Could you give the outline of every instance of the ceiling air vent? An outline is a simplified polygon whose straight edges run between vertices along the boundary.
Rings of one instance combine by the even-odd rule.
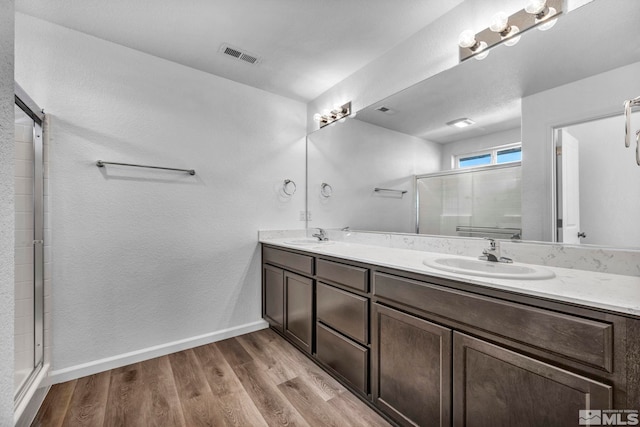
[[[387,114],[392,114],[396,113],[396,111],[389,108],[385,106],[381,106],[377,108],[376,109],[376,110]]]
[[[236,59],[246,62],[250,64],[257,65],[261,59],[256,55],[250,53],[242,49],[236,48],[238,47],[233,47],[225,43],[221,47],[219,51],[224,54]]]

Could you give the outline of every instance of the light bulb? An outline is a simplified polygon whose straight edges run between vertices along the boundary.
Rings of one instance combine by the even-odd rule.
[[[516,26],[511,26],[511,29],[508,35],[505,39],[504,44],[508,46],[513,46],[519,42],[521,37],[522,36],[515,36],[515,34],[519,33],[520,29]]]
[[[458,43],[461,48],[471,48],[477,44],[477,42],[475,38],[475,34],[470,30],[464,30],[459,36]]]
[[[478,60],[482,60],[486,58],[488,56],[489,52],[488,50],[484,52],[483,52],[487,47],[488,46],[486,42],[482,41],[483,42],[479,42],[479,46],[476,50],[476,52],[482,52],[477,54],[474,57]]]
[[[508,15],[504,12],[500,11],[493,16],[489,27],[491,31],[495,32],[500,33],[504,31],[508,28]]]
[[[322,117],[321,114],[317,113],[313,115],[313,120],[318,122],[320,121]]]
[[[549,7],[547,12],[544,17],[535,20],[537,25],[539,23],[541,24],[537,27],[541,31],[545,31],[551,28],[555,25],[557,21],[557,17],[554,17],[557,13],[556,9],[552,7]]]
[[[544,11],[545,10],[547,1],[545,0],[532,0],[528,2],[529,3],[525,6],[525,10],[527,13],[537,15]]]

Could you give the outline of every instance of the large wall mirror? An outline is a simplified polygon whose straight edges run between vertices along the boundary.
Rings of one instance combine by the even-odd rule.
[[[312,217],[308,227],[341,228],[348,226],[353,230],[506,238],[625,247],[640,247],[640,223],[634,220],[640,205],[640,166],[636,165],[634,140],[631,148],[624,147],[623,102],[640,95],[640,14],[636,0],[594,1],[563,15],[549,31],[529,30],[515,46],[498,45],[482,60],[471,59],[357,112],[356,117],[321,128],[307,136],[307,207]],[[579,155],[569,156],[568,139],[578,140]],[[470,119],[475,123],[466,127],[452,127],[451,122],[460,119]],[[633,131],[640,129],[640,113],[631,118]],[[562,166],[570,156],[575,167]],[[577,211],[581,220],[577,227],[573,220]]]

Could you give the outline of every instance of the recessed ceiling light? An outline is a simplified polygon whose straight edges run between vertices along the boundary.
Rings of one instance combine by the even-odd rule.
[[[462,128],[475,124],[476,123],[472,120],[468,118],[461,118],[445,123],[448,125],[453,127]]]

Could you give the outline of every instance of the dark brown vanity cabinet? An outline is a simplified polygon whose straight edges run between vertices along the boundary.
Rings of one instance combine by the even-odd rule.
[[[370,300],[367,294],[369,286],[369,271],[365,268],[318,258],[316,264],[316,276],[318,280],[316,291],[316,358],[355,389],[365,395],[369,395],[369,361],[370,357],[369,338],[369,310]]]
[[[266,247],[263,250],[263,259],[265,263],[263,267],[263,316],[273,328],[281,332],[304,351],[311,354],[313,347],[313,315],[314,279],[283,269],[286,268],[313,275],[313,257]]]
[[[372,374],[374,403],[401,426],[456,426],[479,427],[514,426],[577,426],[579,410],[587,408],[610,409],[614,390],[610,386],[524,355],[385,306],[373,304],[373,351]]]
[[[284,270],[270,265],[263,265],[263,316],[267,321],[271,327],[283,333],[284,329]]]
[[[451,421],[451,368],[452,330],[396,310],[377,304],[373,304],[373,354],[372,373],[374,403],[401,425],[414,426],[449,426]]]
[[[453,343],[453,370],[454,374],[453,389],[453,425],[472,427],[516,426],[569,426],[578,425],[578,412],[587,408],[602,409],[611,409],[613,394],[612,387],[585,377],[461,333],[455,332]]]
[[[373,283],[373,356],[372,374],[374,403],[402,425],[494,426],[561,426],[578,425],[579,410],[626,408],[637,393],[638,377],[632,371],[639,365],[628,356],[622,338],[627,330],[627,320],[622,317],[550,302],[544,303],[545,308],[528,305],[527,296],[514,301],[473,293],[436,283],[406,278],[383,272],[375,272]],[[636,350],[639,337],[634,337]]]
[[[369,387],[369,349],[351,340],[340,333],[318,322],[316,326],[317,330],[316,355],[317,359],[336,374],[344,381],[346,381],[349,385],[363,394],[367,396]]]
[[[285,302],[284,300],[285,314],[284,333],[294,342],[308,353],[312,353],[313,337],[313,280],[302,276],[284,271],[284,278]]]
[[[271,326],[308,353],[318,363],[371,405],[400,426],[560,426],[579,425],[579,410],[637,409],[640,401],[640,319],[613,313],[452,280],[294,251],[281,250],[266,246],[263,250],[263,315]]]

